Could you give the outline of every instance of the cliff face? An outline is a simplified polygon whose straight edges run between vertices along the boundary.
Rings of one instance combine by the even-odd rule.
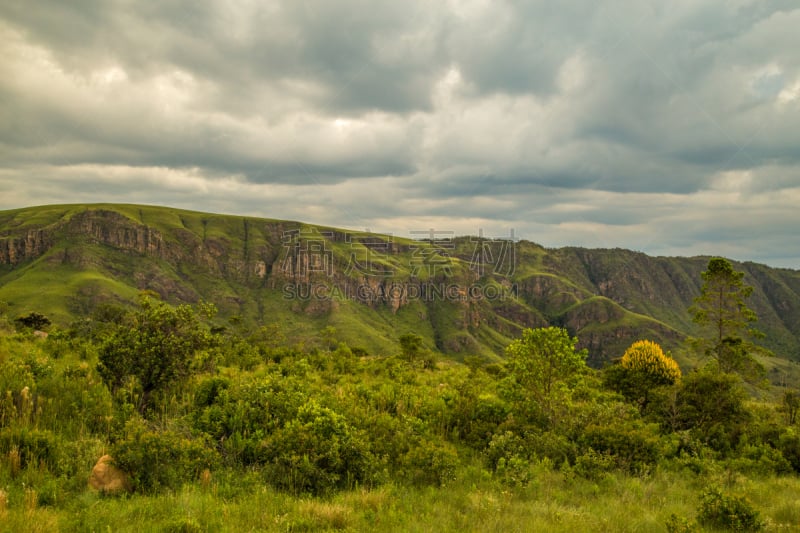
[[[36,208],[0,213],[0,300],[11,294],[15,304],[23,306],[26,292],[18,287],[39,264],[53,272],[52,283],[58,283],[58,273],[90,272],[110,283],[100,287],[96,279],[80,283],[67,308],[88,311],[99,300],[113,297],[113,283],[156,291],[173,302],[211,300],[229,314],[241,314],[263,324],[276,316],[293,316],[300,321],[325,318],[334,324],[342,313],[350,313],[345,322],[389,328],[380,335],[399,336],[392,328],[409,328],[430,334],[431,341],[444,351],[461,354],[498,352],[522,328],[561,324],[579,337],[581,346],[589,348],[594,365],[617,356],[634,340],[647,337],[673,346],[694,329],[686,310],[699,291],[701,273],[708,258],[656,258],[624,250],[544,249],[530,242],[516,243],[516,269],[492,272],[475,263],[475,248],[472,240],[458,240],[444,252],[420,243],[336,230],[309,228],[297,223],[130,206],[65,206],[46,216]],[[735,267],[746,272],[746,281],[756,289],[750,303],[762,319],[759,326],[767,335],[767,346],[789,358],[800,359],[800,272],[746,263]]]
[[[0,238],[0,264],[15,265],[38,257],[45,253],[52,245],[52,235],[49,231],[41,230],[28,230],[24,235],[4,238]]]

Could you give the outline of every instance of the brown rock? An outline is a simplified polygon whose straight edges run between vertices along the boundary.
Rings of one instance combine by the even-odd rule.
[[[113,460],[110,455],[103,455],[93,468],[89,480],[89,486],[93,489],[108,494],[114,494],[129,490],[129,485],[127,477],[124,473],[113,464]]]

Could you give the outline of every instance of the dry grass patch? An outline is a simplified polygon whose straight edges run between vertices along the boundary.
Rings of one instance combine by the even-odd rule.
[[[314,500],[301,502],[298,506],[298,510],[303,522],[314,528],[323,529],[327,529],[342,530],[347,528],[350,522],[352,512],[350,508],[341,504],[315,501]]]

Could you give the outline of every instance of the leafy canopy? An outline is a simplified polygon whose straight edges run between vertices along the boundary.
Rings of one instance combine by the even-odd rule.
[[[530,390],[540,399],[549,395],[555,383],[568,377],[584,367],[588,352],[584,350],[576,350],[577,338],[571,338],[565,329],[556,327],[525,329],[521,338],[514,340],[506,347],[507,367],[518,383]]]
[[[730,262],[723,258],[711,258],[706,269],[701,275],[703,282],[700,295],[694,299],[694,304],[689,308],[693,321],[703,328],[704,336],[699,339],[692,339],[693,343],[707,355],[715,359],[722,373],[738,372],[746,374],[758,374],[758,365],[750,354],[758,348],[744,337],[758,337],[764,335],[748,325],[757,320],[756,313],[745,304],[745,299],[752,294],[753,288],[743,282],[744,273],[734,270]]]
[[[153,394],[184,381],[190,374],[192,360],[198,352],[212,346],[214,338],[201,322],[197,311],[189,305],[182,305],[174,308],[163,302],[144,296],[140,301],[140,308],[127,317],[100,348],[98,371],[112,393],[130,384],[133,379],[141,390],[141,398],[137,407],[143,414],[148,407]],[[216,311],[211,305],[203,304],[199,310],[210,318]]]
[[[48,327],[51,323],[50,319],[41,313],[36,312],[32,312],[27,315],[18,317],[15,321],[20,327],[36,330],[42,330]]]
[[[641,340],[635,342],[627,349],[617,365],[613,365],[605,370],[604,377],[608,386],[619,392],[629,400],[637,403],[641,412],[645,412],[650,402],[653,390],[660,387],[672,385],[680,381],[681,377],[681,371],[676,361],[671,357],[663,352],[662,348],[657,343],[647,340]]]
[[[557,424],[557,406],[564,403],[563,386],[567,379],[586,368],[586,360],[588,353],[585,349],[576,351],[577,338],[572,338],[565,329],[557,327],[525,329],[520,338],[513,341],[507,346],[505,352],[507,357],[506,366],[515,391],[518,405],[528,405],[528,409],[532,408],[541,412],[548,424]]]
[[[671,385],[680,380],[681,376],[680,367],[674,359],[664,353],[660,345],[648,340],[641,340],[633,343],[625,352],[620,361],[621,366],[648,386]]]

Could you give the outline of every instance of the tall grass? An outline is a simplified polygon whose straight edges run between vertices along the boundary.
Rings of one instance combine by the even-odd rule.
[[[532,532],[664,532],[671,514],[691,520],[695,519],[702,487],[720,480],[714,476],[688,476],[684,473],[660,470],[644,478],[612,474],[597,482],[571,477],[555,471],[536,471],[533,483],[528,488],[511,490],[473,468],[461,468],[457,480],[444,488],[417,488],[391,484],[372,490],[355,489],[326,498],[296,497],[265,487],[256,475],[226,473],[204,488],[202,481],[184,486],[181,490],[154,496],[103,497],[86,490],[58,507],[37,505],[28,492],[9,497],[5,511],[0,507],[0,531],[113,531],[117,532],[180,531],[236,532],[253,531],[322,531],[453,532],[475,531]],[[748,496],[766,522],[766,531],[797,531],[800,523],[800,480],[794,477],[738,478],[724,489]]]

